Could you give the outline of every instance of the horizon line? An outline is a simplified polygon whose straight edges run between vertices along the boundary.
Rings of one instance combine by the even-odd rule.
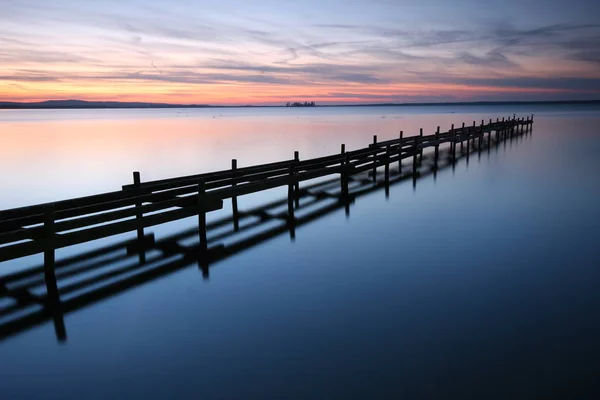
[[[13,101],[0,101],[0,109],[27,109],[34,108],[57,109],[98,108],[104,108],[108,109],[115,108],[246,108],[250,107],[263,108],[306,108],[323,107],[398,106],[435,106],[468,105],[505,105],[534,104],[595,104],[600,103],[600,99],[586,100],[515,100],[493,101],[468,101],[446,102],[411,102],[357,103],[320,104],[310,107],[286,107],[285,102],[279,105],[259,104],[222,105],[218,104],[189,104],[135,101],[100,100],[58,99],[53,99],[49,100],[23,102]],[[68,102],[75,103],[69,105]]]

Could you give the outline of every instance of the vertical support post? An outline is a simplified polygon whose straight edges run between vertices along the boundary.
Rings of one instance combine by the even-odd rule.
[[[239,231],[239,220],[238,205],[237,196],[233,195],[231,199],[232,203],[233,219],[234,231]],[[232,187],[235,187],[237,184],[237,162],[236,158],[231,160],[232,173],[233,177],[232,182]]]
[[[423,141],[423,128],[420,128],[419,139],[421,146],[419,158],[419,165],[423,164],[422,163],[423,157],[423,145],[422,147]]]
[[[345,157],[343,159],[340,163],[340,169],[341,173],[340,173],[341,195],[345,198],[348,194],[348,180],[346,168],[346,163],[347,157],[345,148],[345,144],[341,144],[341,155]]]
[[[376,164],[377,156],[375,152],[373,155],[373,161],[372,176],[373,182],[376,182]],[[376,149],[377,139],[377,135],[373,135],[373,149]]]
[[[464,147],[463,140],[465,138],[461,137],[464,135],[465,128],[465,124],[463,121],[462,126],[460,142],[460,147],[461,155],[464,151]]]
[[[345,183],[343,189],[343,199],[345,207],[345,214],[347,218],[349,218],[350,212],[350,198],[348,185],[349,181],[349,176],[350,172],[349,167],[349,162],[348,155],[344,150],[343,173]]]
[[[475,137],[477,132],[476,131],[476,121],[473,121],[470,138],[471,144],[469,148],[468,146],[469,152],[470,150],[475,148]]]
[[[452,123],[451,128],[451,135],[450,150],[451,160],[453,168],[453,173],[455,169],[456,155],[456,132],[453,124]]]
[[[389,143],[386,147],[386,151],[385,155],[386,161],[384,169],[385,185],[385,196],[387,200],[389,197],[389,179],[390,159],[390,147]]]
[[[57,338],[59,342],[63,342],[67,339],[63,315],[61,307],[55,272],[55,249],[53,237],[55,233],[54,225],[55,217],[54,203],[50,203],[45,207],[44,214],[44,238],[45,242],[44,251],[44,275],[47,295],[46,298],[46,305],[47,309],[51,314],[53,319],[55,332]]]
[[[455,141],[455,135],[454,124],[451,125],[450,134],[450,146],[449,150],[450,154],[449,154],[452,161],[454,159]]]
[[[516,115],[517,114],[513,114],[513,123],[511,127],[510,135],[512,135],[515,130],[517,120]]]
[[[390,161],[389,163],[390,155],[390,146],[389,143],[386,147],[386,156],[385,173],[385,182],[387,186],[389,183],[389,173]]]
[[[468,126],[467,131],[467,136],[466,155],[466,164],[468,167],[469,163],[470,149],[469,145],[470,141],[470,137],[472,132],[472,128]]]
[[[399,159],[398,164],[399,174],[403,173],[402,172],[402,151],[403,147],[402,143],[403,139],[403,131],[400,131],[399,138],[399,143],[398,147],[399,151]]]
[[[290,163],[289,168],[289,172],[288,195],[288,225],[290,233],[290,237],[293,241],[295,238],[295,225],[294,206],[293,202],[294,196],[294,163]]]
[[[481,126],[478,138],[478,142],[477,146],[478,150],[478,159],[480,159],[481,158],[482,142],[484,134],[484,120],[481,121]]]
[[[207,259],[207,254],[208,246],[207,242],[206,219],[206,210],[205,203],[206,199],[205,195],[206,191],[206,186],[204,180],[198,180],[198,197],[197,201],[198,211],[198,221],[199,243],[200,266],[202,271],[202,275],[204,279],[209,279],[209,271]]]
[[[529,132],[527,132],[531,135],[533,131],[534,115],[535,114],[531,114],[531,124],[529,128]]]
[[[294,193],[295,207],[299,209],[300,190],[299,181],[297,181],[294,188]],[[299,163],[299,152],[295,150],[294,155],[294,159],[296,164]]]
[[[138,223],[137,232],[137,241],[139,249],[138,255],[140,264],[146,263],[146,258],[144,244],[144,229],[142,225],[141,220],[143,217],[143,213],[141,209],[142,205],[142,201],[136,201],[135,205],[136,213],[136,219]],[[141,181],[140,172],[134,170],[133,175],[134,185],[137,197],[142,194],[139,191],[141,185]]]
[[[505,126],[500,127],[500,126],[497,125],[495,131],[496,129],[496,146],[497,148],[501,139],[501,136],[502,132],[505,128]]]
[[[438,166],[439,150],[439,140],[440,130],[440,126],[437,126],[435,137],[436,143],[434,151],[434,167],[436,170]]]
[[[417,187],[416,186],[417,174],[417,167],[418,163],[417,162],[417,158],[419,154],[418,147],[418,136],[415,136],[413,142],[413,154],[414,152],[413,159],[413,173],[412,171],[413,179],[413,188]]]

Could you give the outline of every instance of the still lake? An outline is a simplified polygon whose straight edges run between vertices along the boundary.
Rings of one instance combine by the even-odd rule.
[[[417,134],[421,127],[426,134],[466,122],[535,114],[533,133],[465,162],[418,180],[415,189],[409,180],[392,185],[387,198],[382,189],[356,199],[347,218],[343,207],[297,228],[295,241],[285,233],[240,252],[212,266],[206,281],[195,264],[65,315],[67,341],[57,342],[52,320],[0,340],[0,399],[205,398],[209,399],[288,398],[589,398],[600,389],[600,240],[600,106],[559,105],[479,106],[170,109],[148,110],[0,110],[0,209],[4,209],[116,190],[132,181],[132,171],[139,171],[143,181],[229,168],[234,157],[241,166],[290,159],[297,150],[303,159],[338,153],[343,142],[348,150],[366,147],[377,133],[379,141]],[[239,198],[241,210],[286,196],[285,188]],[[41,263],[41,255],[0,263],[0,275]],[[193,218],[148,229],[159,237],[195,226]],[[57,260],[117,239],[109,239],[57,251]],[[223,210],[209,214],[209,221],[232,212],[227,200]],[[0,306],[13,300],[0,297]]]

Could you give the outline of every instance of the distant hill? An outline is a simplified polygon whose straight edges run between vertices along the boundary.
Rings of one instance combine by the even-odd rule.
[[[95,101],[71,100],[49,100],[51,101],[35,102],[0,102],[0,108],[7,109],[88,109],[113,108],[190,108],[211,107],[208,105],[188,105],[176,104],[158,103],[136,102],[128,102],[106,101],[99,102]]]

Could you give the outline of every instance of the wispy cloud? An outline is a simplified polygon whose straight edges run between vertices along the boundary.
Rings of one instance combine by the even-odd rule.
[[[33,92],[55,98],[67,89],[70,95],[105,96],[119,89],[138,90],[140,100],[159,100],[160,96],[181,94],[201,102],[236,101],[236,84],[244,91],[244,104],[250,99],[279,101],[286,93],[312,94],[319,99],[359,99],[454,98],[446,92],[452,84],[465,95],[494,97],[494,90],[516,93],[521,89],[545,99],[549,92],[578,97],[597,93],[599,97],[600,25],[587,18],[591,5],[584,14],[565,6],[542,17],[532,14],[525,23],[510,13],[490,13],[476,0],[460,0],[453,9],[441,1],[431,0],[430,13],[424,13],[416,2],[373,1],[368,3],[333,0],[325,4],[310,0],[300,3],[287,3],[270,0],[251,4],[241,0],[224,0],[217,2],[180,0],[147,2],[106,0],[101,2],[22,0],[17,1],[1,0],[2,8],[0,19],[0,76],[0,99],[10,100]],[[516,0],[506,0],[506,9],[518,9]],[[558,8],[556,0],[548,0]]]

